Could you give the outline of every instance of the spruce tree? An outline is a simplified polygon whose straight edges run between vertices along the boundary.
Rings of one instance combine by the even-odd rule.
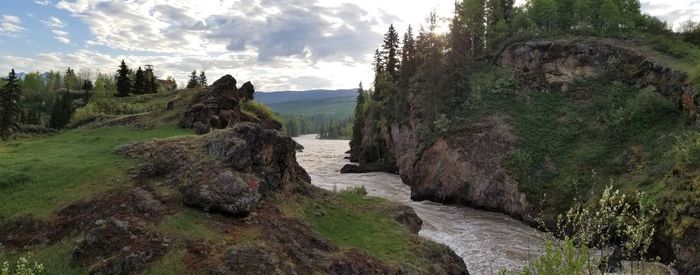
[[[63,87],[69,91],[74,90],[76,90],[80,88],[77,77],[74,71],[74,70],[69,67],[66,71],[66,72],[63,79]]]
[[[87,104],[89,102],[90,98],[90,93],[94,88],[93,84],[91,80],[84,80],[84,82],[82,86],[82,90],[85,92],[84,95],[85,104]]]
[[[362,129],[364,125],[364,119],[365,121],[364,112],[364,107],[366,98],[366,94],[363,88],[363,84],[361,82],[359,85],[357,98],[356,99],[356,104],[355,108],[354,113],[353,134],[350,142],[351,150],[355,150],[362,145],[362,140],[363,134]]]
[[[0,91],[0,138],[4,140],[8,138],[20,128],[20,125],[23,114],[22,106],[20,104],[22,89],[19,83],[19,80],[13,68],[9,73],[4,86]]]
[[[401,53],[401,65],[399,81],[399,91],[406,91],[410,82],[410,78],[415,74],[416,68],[416,42],[413,33],[412,27],[409,25],[408,29],[404,36],[402,48]]]
[[[384,44],[382,48],[385,62],[386,71],[391,77],[393,81],[398,80],[398,75],[399,61],[398,57],[399,45],[399,36],[395,29],[393,25],[390,25],[389,29],[384,38]]]
[[[203,70],[200,74],[199,79],[199,84],[201,87],[205,87],[208,86],[207,79],[206,75],[204,71]]]
[[[130,77],[130,70],[123,59],[121,63],[117,72],[117,92],[116,97],[128,97],[131,92],[132,88],[132,83]]]
[[[195,88],[199,86],[199,79],[197,75],[197,71],[196,70],[192,72],[191,75],[190,79],[186,87],[188,89]]]
[[[158,93],[158,87],[157,78],[154,73],[152,68],[148,67],[145,71],[145,92],[148,93]]]
[[[135,75],[134,82],[134,94],[141,95],[146,93],[146,78],[145,73],[140,66],[138,68]]]
[[[56,129],[61,129],[65,127],[70,121],[71,117],[73,113],[72,100],[70,95],[67,91],[63,96],[57,97],[53,106],[52,107],[50,119],[49,123],[49,127]]]

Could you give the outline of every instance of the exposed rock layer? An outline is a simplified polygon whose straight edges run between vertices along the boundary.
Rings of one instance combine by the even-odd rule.
[[[508,115],[494,114],[480,118],[459,133],[445,138],[439,138],[425,148],[421,148],[418,130],[421,114],[414,114],[420,105],[414,94],[409,94],[410,113],[406,119],[390,122],[388,129],[375,129],[376,122],[370,113],[364,124],[362,146],[352,149],[351,160],[360,163],[359,167],[347,167],[343,170],[351,172],[375,171],[377,167],[396,167],[404,182],[412,188],[412,199],[462,204],[477,208],[499,211],[524,220],[535,215],[532,201],[528,201],[517,182],[504,167],[504,159],[517,148],[518,139],[513,130]],[[544,40],[514,43],[504,48],[494,61],[497,65],[514,70],[527,84],[538,88],[557,87],[565,90],[576,78],[596,76],[608,73],[618,74],[621,80],[641,88],[653,87],[655,91],[674,102],[692,117],[700,120],[698,102],[687,74],[652,59],[619,41],[591,38],[568,40]],[[672,242],[681,270],[691,273],[699,273],[700,259],[684,241],[676,240]],[[693,248],[700,246],[699,240],[690,240]],[[608,72],[610,67],[617,67],[620,71]],[[379,165],[367,159],[381,159]]]

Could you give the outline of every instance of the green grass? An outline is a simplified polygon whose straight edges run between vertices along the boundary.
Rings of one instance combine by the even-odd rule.
[[[20,256],[26,257],[28,256],[30,263],[36,262],[44,266],[44,275],[87,274],[87,269],[71,265],[71,259],[76,240],[70,238],[52,245],[40,247],[36,247],[29,251],[17,254],[0,254],[0,263],[6,261],[15,263]]]
[[[306,198],[286,202],[282,205],[282,209],[285,214],[297,217],[306,221],[323,237],[344,248],[355,248],[381,260],[412,270],[419,270],[427,264],[423,262],[425,258],[420,255],[417,244],[424,241],[408,230],[405,226],[398,223],[382,209],[386,209],[388,202],[379,198],[368,197],[356,192],[341,192],[326,200],[314,200]]]
[[[120,145],[141,140],[187,135],[189,131],[170,126],[148,130],[138,130],[124,127],[93,129],[78,129],[39,139],[24,139],[0,143],[0,206],[0,222],[25,215],[33,215],[40,218],[46,218],[53,212],[74,202],[100,192],[128,185],[128,170],[134,163],[113,153],[114,148]]]
[[[184,261],[186,250],[182,249],[174,249],[167,254],[158,262],[154,265],[149,268],[144,274],[149,275],[162,275],[185,274],[192,274],[186,267]]]
[[[188,208],[183,211],[167,217],[158,226],[158,228],[172,238],[193,239],[201,239],[209,241],[214,241],[222,239],[223,235],[207,225],[207,213]]]

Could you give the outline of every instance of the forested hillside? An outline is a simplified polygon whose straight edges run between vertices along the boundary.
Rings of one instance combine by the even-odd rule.
[[[655,17],[642,14],[638,0],[532,0],[518,8],[509,0],[465,0],[458,2],[447,34],[437,33],[438,19],[433,13],[418,30],[411,28],[401,37],[392,25],[385,36],[383,46],[376,51],[374,87],[358,96],[352,139],[352,158],[368,170],[399,171],[405,183],[411,186],[413,199],[454,203],[503,212],[550,230],[561,230],[560,226],[578,218],[579,225],[566,227],[559,235],[573,238],[578,246],[598,247],[621,246],[626,259],[652,259],[658,255],[666,262],[675,261],[682,272],[690,274],[700,272],[697,235],[700,231],[700,213],[696,212],[700,198],[698,95],[700,89],[700,46],[697,42],[698,25],[689,21],[675,31]],[[604,221],[585,220],[581,211],[592,213],[604,205],[600,199],[607,187],[621,191],[632,204],[632,220]],[[576,238],[581,231],[607,234],[621,227],[633,228],[650,239],[637,241],[629,232],[612,234],[610,239]],[[648,214],[654,228],[636,224]],[[581,224],[599,224],[598,228],[588,228]]]

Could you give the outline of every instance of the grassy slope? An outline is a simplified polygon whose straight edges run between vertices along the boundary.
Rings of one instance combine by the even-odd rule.
[[[384,209],[389,209],[396,205],[383,199],[365,196],[360,192],[350,190],[337,193],[324,200],[314,200],[306,198],[297,198],[284,202],[281,207],[282,211],[287,215],[307,221],[319,234],[346,249],[354,248],[365,252],[369,255],[382,260],[410,274],[426,274],[431,263],[427,262],[422,253],[432,253],[424,250],[426,246],[434,245],[410,232],[406,226],[400,224],[391,218]]]
[[[93,129],[82,129],[72,130],[49,137],[33,139],[25,139],[0,143],[0,184],[0,221],[25,215],[34,215],[43,219],[54,211],[90,195],[128,184],[127,169],[132,165],[131,161],[115,155],[113,151],[118,145],[141,140],[169,137],[188,134],[190,132],[171,125],[149,130],[137,130],[124,127]]]

